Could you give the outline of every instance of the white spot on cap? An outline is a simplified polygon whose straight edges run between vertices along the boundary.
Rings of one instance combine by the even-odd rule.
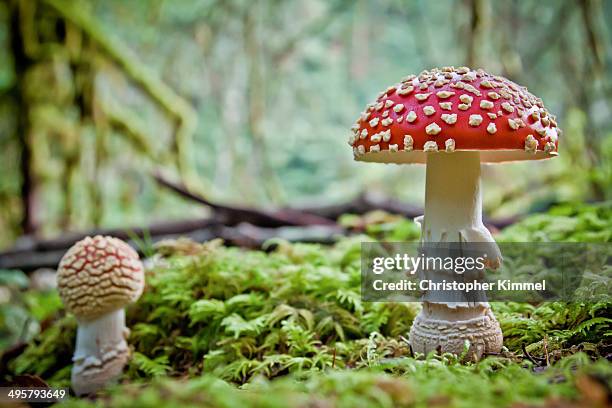
[[[492,83],[491,82],[487,80],[483,80],[482,82],[481,80],[480,86],[485,88],[489,88],[489,89],[494,87]]]
[[[538,142],[532,134],[529,134],[525,140],[525,151],[533,153],[537,152],[536,151],[538,146]]]
[[[419,94],[415,94],[415,98],[419,101],[424,101],[432,94],[430,93],[417,93]]]
[[[389,129],[381,133],[382,135],[382,140],[386,142],[388,142],[390,140],[391,136],[391,130]]]
[[[469,125],[474,127],[478,126],[482,123],[483,119],[481,115],[477,114],[471,114],[469,118]]]
[[[439,88],[443,86],[450,81],[447,80],[445,79],[439,79],[435,81],[434,86],[434,87]]]
[[[465,74],[460,78],[465,81],[471,82],[476,79],[476,74],[473,72],[469,72]]]
[[[478,96],[481,96],[481,92],[473,86],[469,84],[465,84],[463,89],[469,92],[473,93]]]
[[[394,103],[394,101],[389,99],[385,101],[385,108],[387,108],[391,107]]]
[[[451,138],[452,139],[447,139],[445,142],[445,148],[446,152],[450,153],[455,151],[455,140]]]
[[[501,105],[503,109],[509,113],[513,113],[514,112],[514,108],[511,104],[507,102],[503,102]]]
[[[404,109],[404,105],[400,103],[396,104],[393,108],[394,112],[398,113],[402,111]]]
[[[487,132],[491,134],[492,134],[496,133],[497,129],[495,123],[492,123],[492,122],[488,124],[487,128]]]
[[[441,117],[442,120],[448,124],[450,124],[451,125],[456,123],[457,121],[457,114],[442,114]]]
[[[379,118],[374,118],[369,121],[370,128],[371,127],[375,127],[377,126],[379,122]]]
[[[450,97],[456,94],[454,93],[456,92],[448,91],[441,91],[436,93],[437,97],[442,98],[440,99],[445,99]]]
[[[360,138],[363,139],[364,139],[368,136],[368,132],[367,129],[363,129],[360,134]]]
[[[380,145],[376,144],[371,146],[370,145],[369,151],[372,152],[379,152],[380,150]]]
[[[544,151],[547,153],[553,152],[555,149],[555,143],[551,142],[547,142],[544,147]]]
[[[424,143],[423,150],[426,152],[431,152],[438,151],[438,147],[436,142],[434,141],[428,141]]]
[[[423,108],[423,113],[424,111],[425,115],[430,116],[434,114],[436,112],[434,107],[429,105],[428,105]]]
[[[460,81],[455,83],[454,83],[450,85],[452,87],[458,89],[464,89],[465,85],[466,84]]]
[[[483,109],[488,109],[486,110],[493,108],[494,106],[493,102],[486,100],[481,100],[480,103],[480,108]]]
[[[439,105],[441,109],[446,110],[452,110],[452,102],[440,102]]]
[[[377,143],[381,141],[382,137],[382,132],[378,133],[376,133],[371,136],[370,139],[373,142]]]
[[[410,111],[407,115],[406,117],[406,121],[411,123],[413,122],[417,119],[417,115],[414,111]]]
[[[382,125],[384,126],[388,126],[392,124],[393,123],[393,119],[389,118],[384,118],[381,122]]]
[[[389,151],[392,152],[397,152],[398,150],[398,145],[396,144],[389,144]]]
[[[397,90],[397,94],[402,95],[402,96],[406,95],[410,93],[414,90],[414,87],[412,86],[406,86],[408,87],[401,88]]]
[[[409,151],[413,149],[413,139],[411,135],[405,135],[404,138],[404,150]]]
[[[426,126],[425,130],[427,135],[436,135],[440,133],[441,129],[440,125],[439,127],[435,122]]]
[[[461,94],[459,98],[461,102],[465,103],[466,104],[471,104],[473,100],[473,97],[469,95],[465,94]]]

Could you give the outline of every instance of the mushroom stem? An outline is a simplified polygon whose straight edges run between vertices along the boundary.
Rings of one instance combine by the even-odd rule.
[[[427,154],[425,213],[422,222],[422,242],[487,242],[487,256],[491,259],[501,260],[501,254],[492,236],[482,222],[480,153],[462,151],[450,153],[440,152]],[[457,293],[456,302],[449,302],[448,297],[434,301],[436,294],[425,295],[421,313],[416,318],[410,333],[410,340],[413,351],[426,354],[436,350],[458,354],[463,352],[465,340],[469,340],[471,345],[468,354],[469,359],[477,360],[485,353],[495,353],[500,351],[502,343],[502,336],[499,325],[486,301],[480,302],[461,301],[462,293]],[[442,272],[433,271],[429,278],[433,280],[443,279]]]
[[[425,210],[422,239],[427,242],[494,242],[493,238],[482,222],[482,213],[480,152],[473,152],[462,151],[450,153],[440,152],[427,154]]]
[[[85,321],[79,320],[76,343],[76,348],[73,358],[72,379],[72,387],[77,395],[83,395],[92,393],[102,388],[107,384],[117,379],[122,373],[123,368],[129,357],[129,350],[127,345],[126,338],[129,332],[125,325],[125,313],[123,309],[118,309],[95,319]]]

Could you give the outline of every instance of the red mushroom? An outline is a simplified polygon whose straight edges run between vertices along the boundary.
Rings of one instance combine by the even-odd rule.
[[[557,127],[556,118],[545,109],[542,100],[508,79],[465,67],[444,67],[409,76],[380,94],[374,103],[369,104],[355,124],[349,141],[357,161],[392,163],[427,163],[426,182],[425,214],[422,220],[422,240],[426,242],[489,242],[491,251],[501,256],[493,238],[482,222],[480,174],[480,163],[544,159],[556,156],[560,131]],[[425,353],[438,349],[459,354],[463,349],[465,340],[471,340],[470,356],[478,358],[484,353],[498,352],[502,345],[502,335],[498,324],[487,303],[435,302],[424,301],[422,311],[413,324],[410,335],[410,341],[414,351]]]

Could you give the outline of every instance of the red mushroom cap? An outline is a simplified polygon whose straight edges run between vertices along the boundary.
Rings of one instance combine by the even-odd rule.
[[[349,143],[353,148],[355,159],[361,161],[407,163],[424,163],[427,151],[480,151],[482,162],[494,162],[542,159],[557,156],[558,140],[561,130],[557,127],[556,118],[545,109],[541,100],[522,87],[503,77],[489,74],[482,70],[472,70],[466,67],[443,67],[421,72],[419,76],[411,75],[380,94],[376,101],[368,105],[353,127]]]

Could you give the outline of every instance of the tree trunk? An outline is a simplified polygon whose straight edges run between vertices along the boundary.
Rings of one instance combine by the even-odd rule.
[[[14,92],[15,96],[15,104],[17,111],[16,132],[19,145],[21,181],[21,191],[22,213],[21,226],[23,234],[35,234],[38,228],[36,205],[36,183],[32,163],[33,157],[30,137],[31,127],[28,102],[25,93],[24,75],[33,63],[26,53],[26,43],[25,34],[22,26],[23,20],[29,17],[29,11],[33,14],[33,10],[28,10],[34,7],[33,3],[15,0],[10,2],[10,45],[13,56],[16,79]]]

